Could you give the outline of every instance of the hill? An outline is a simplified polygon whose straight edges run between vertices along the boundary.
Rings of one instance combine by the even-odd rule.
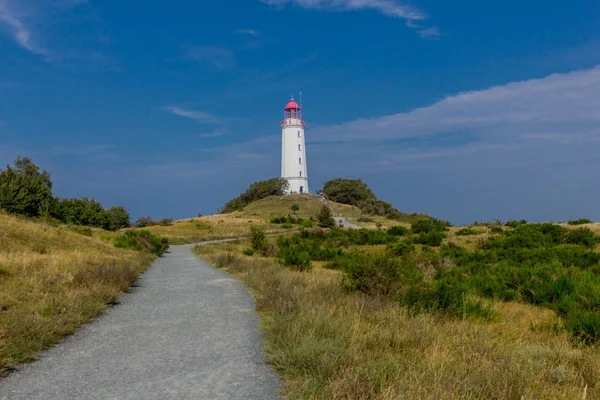
[[[124,246],[143,247],[133,237],[88,227],[59,225],[53,226],[21,217],[5,215],[0,212],[0,295],[0,374],[8,370],[12,365],[32,360],[37,352],[50,347],[64,336],[72,333],[80,325],[95,317],[99,312],[118,298],[154,260],[157,256],[145,251],[133,251],[115,247],[115,243]]]
[[[247,236],[251,225],[255,225],[264,229],[268,235],[287,232],[298,228],[298,225],[271,223],[272,219],[293,214],[292,205],[297,204],[300,209],[294,215],[305,220],[315,219],[323,205],[317,196],[306,194],[291,195],[271,196],[251,202],[238,210],[223,214],[218,214],[169,222],[163,225],[158,224],[150,226],[144,228],[159,236],[167,238],[171,244],[178,244],[193,243],[206,240]],[[399,221],[389,219],[382,216],[368,216],[357,207],[339,203],[329,202],[335,216],[343,217],[362,227],[373,228],[379,223],[383,227],[398,225]]]

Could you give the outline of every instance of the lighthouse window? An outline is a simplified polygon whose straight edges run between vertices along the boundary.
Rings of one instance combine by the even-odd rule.
[[[302,164],[302,160],[303,159],[299,158],[299,164]]]
[[[299,130],[298,132],[298,137],[300,138],[301,137],[300,132]]]
[[[302,171],[300,171],[299,174],[300,177],[302,177]]]
[[[301,150],[301,146],[302,145],[298,144],[298,150]]]

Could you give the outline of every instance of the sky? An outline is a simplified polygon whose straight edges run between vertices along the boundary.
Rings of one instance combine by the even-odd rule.
[[[123,204],[135,219],[141,216],[182,218],[212,213],[255,181],[280,175],[282,110],[292,95],[302,97],[306,131],[309,186],[313,194],[327,180],[339,177],[364,180],[378,196],[405,212],[423,212],[458,224],[494,220],[562,221],[582,217],[600,221],[600,2],[589,0],[562,1],[470,0],[170,0],[0,0],[0,166],[8,165],[19,155],[28,156],[53,175],[55,194],[61,197],[94,197],[106,207]]]

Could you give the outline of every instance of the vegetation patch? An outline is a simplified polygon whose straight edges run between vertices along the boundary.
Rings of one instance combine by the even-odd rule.
[[[161,238],[153,234],[147,230],[128,230],[121,233],[121,234],[114,238],[113,242],[115,247],[119,248],[128,249],[139,251],[143,251],[151,253],[155,255],[160,256],[166,251],[169,246],[168,240],[165,238]]]
[[[247,205],[255,201],[271,196],[279,196],[283,195],[289,186],[287,179],[283,178],[272,178],[268,180],[256,182],[250,185],[246,191],[242,193],[237,197],[227,202],[220,211],[222,213],[229,213],[234,211],[243,209]]]

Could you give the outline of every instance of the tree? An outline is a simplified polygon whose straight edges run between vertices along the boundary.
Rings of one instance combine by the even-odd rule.
[[[108,228],[109,222],[107,214],[102,205],[95,200],[84,197],[79,199],[80,198],[59,199],[57,202],[56,213],[56,217],[63,222],[69,224],[81,225],[102,228]]]
[[[10,213],[20,214],[31,217],[50,215],[54,206],[54,201],[52,193],[52,183],[50,175],[47,171],[40,171],[40,168],[29,158],[19,156],[14,162],[13,168],[7,165],[7,169],[0,172],[0,208]]]
[[[335,226],[336,224],[335,220],[333,217],[330,209],[327,205],[323,205],[321,208],[320,212],[317,217],[318,222],[321,227],[330,228]]]
[[[292,203],[291,209],[293,212],[295,216],[296,212],[300,210],[300,206],[296,203],[294,203],[293,205]]]
[[[119,230],[120,229],[127,228],[131,226],[130,218],[129,214],[125,208],[121,206],[114,206],[106,210],[107,224],[107,229],[113,231]]]

